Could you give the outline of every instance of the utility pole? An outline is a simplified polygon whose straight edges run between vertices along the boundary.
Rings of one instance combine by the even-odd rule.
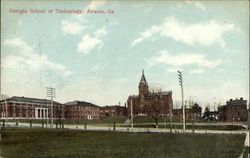
[[[5,119],[7,123],[8,121],[8,109],[7,98],[5,98]]]
[[[131,127],[133,130],[133,108],[132,97],[131,99],[131,107],[130,105],[131,109]]]
[[[48,120],[48,112],[49,112],[47,108],[46,117],[46,128],[48,128],[48,123],[49,125]],[[48,103],[47,106],[48,108]]]
[[[247,143],[248,147],[248,158],[250,157],[250,103],[248,103],[248,110],[247,108],[248,112],[248,120],[247,118],[248,124],[248,145]]]
[[[55,90],[57,89],[51,87],[47,87],[47,97],[50,97],[51,101],[51,128],[53,128],[53,98],[57,97],[56,96]]]
[[[172,112],[173,106],[173,102],[172,100],[170,107],[170,131],[172,134],[172,114],[173,116]]]
[[[183,131],[184,133],[186,129],[185,124],[186,126],[185,113],[184,98],[183,86],[182,73],[182,72],[178,70],[179,85],[181,86],[182,101],[183,116]]]

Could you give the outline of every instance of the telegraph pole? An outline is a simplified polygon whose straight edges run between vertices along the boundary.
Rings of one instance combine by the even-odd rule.
[[[56,96],[55,90],[57,89],[51,87],[47,87],[47,97],[50,97],[51,101],[51,128],[53,128],[53,98],[57,97]]]
[[[247,108],[248,112],[248,120],[247,118],[248,124],[248,144],[247,142],[248,148],[248,158],[250,157],[250,103],[248,103],[248,110]]]
[[[173,104],[173,100],[170,105],[170,132],[172,132],[172,121],[173,113],[172,115]]]
[[[182,101],[183,116],[183,132],[185,132],[186,127],[185,126],[186,122],[185,117],[185,112],[184,99],[183,84],[182,76],[182,72],[178,70],[179,85],[181,86]]]
[[[131,109],[131,127],[133,130],[133,107],[132,98],[131,100],[131,107],[130,105]]]

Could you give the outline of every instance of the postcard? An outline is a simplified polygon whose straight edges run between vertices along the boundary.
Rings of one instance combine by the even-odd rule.
[[[249,152],[248,110],[249,102],[249,1],[245,0],[237,1],[218,1],[188,0],[172,1],[168,0],[156,1],[145,0],[131,1],[102,0],[84,1],[71,0],[60,1],[54,0],[50,1],[44,0],[33,1],[29,0],[2,0],[1,5],[1,50],[0,113],[0,157],[6,158],[15,157],[150,157],[246,157]]]

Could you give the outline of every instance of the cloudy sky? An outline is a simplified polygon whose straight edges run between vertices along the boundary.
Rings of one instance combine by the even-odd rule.
[[[243,97],[249,100],[249,19],[249,1],[234,2],[230,1],[180,1],[176,2],[170,1],[160,1],[156,2],[146,1],[126,2],[106,1],[87,1],[83,2],[75,1],[71,2],[47,1],[33,2],[29,1],[23,2],[8,1],[10,2],[2,2],[1,14],[2,18],[1,55],[1,94],[42,98],[46,98],[46,87],[51,86],[56,88],[56,100],[62,102],[74,100],[82,100],[92,102],[101,106],[121,103],[125,103],[128,96],[132,94],[138,94],[138,85],[143,68],[150,87],[161,87],[165,90],[172,90],[174,102],[181,100],[180,89],[178,83],[177,70],[183,71],[184,90],[185,100],[192,99],[204,106],[215,103],[223,103],[230,98]],[[53,13],[38,14],[26,13],[20,14],[12,11],[21,9],[38,9],[53,10]],[[84,10],[85,14],[63,13],[55,13],[56,9],[67,10]],[[106,14],[86,14],[87,9],[100,9],[106,11]],[[112,9],[114,13],[108,14],[107,9]]]

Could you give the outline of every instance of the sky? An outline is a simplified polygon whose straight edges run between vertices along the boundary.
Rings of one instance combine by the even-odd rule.
[[[1,93],[10,96],[20,96],[40,98],[46,98],[46,87],[56,87],[56,96],[55,100],[63,103],[74,100],[81,100],[91,102],[100,106],[119,104],[124,105],[129,95],[138,95],[138,86],[143,68],[149,87],[160,87],[165,91],[171,90],[175,108],[178,107],[181,99],[181,89],[178,82],[177,70],[182,71],[183,76],[184,96],[185,100],[199,103],[203,107],[215,104],[224,104],[228,100],[242,97],[249,100],[249,1],[188,1],[125,1],[121,2],[115,1],[60,1],[2,1],[1,10]],[[62,11],[81,10],[84,14],[66,13]],[[87,13],[88,9],[105,11],[105,13]],[[35,10],[45,10],[45,13],[31,13],[30,9]],[[57,13],[56,9],[61,9],[62,13]],[[48,11],[52,9],[52,14]]]

